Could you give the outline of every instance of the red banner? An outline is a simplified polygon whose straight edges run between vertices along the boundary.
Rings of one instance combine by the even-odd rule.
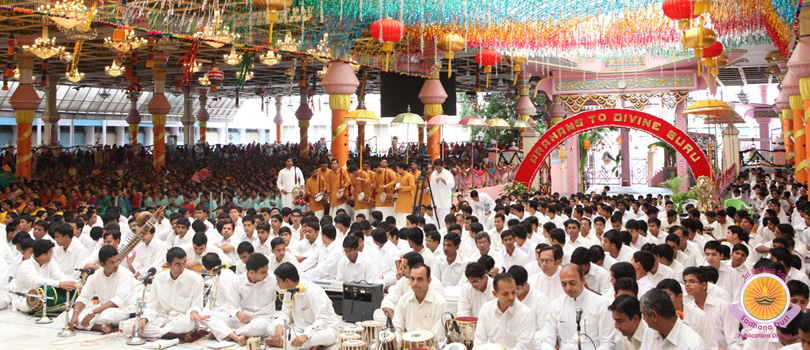
[[[524,182],[528,187],[544,161],[554,149],[570,137],[592,129],[610,127],[627,128],[641,131],[651,134],[668,143],[685,158],[695,177],[706,176],[713,178],[710,164],[706,156],[694,141],[683,131],[666,121],[652,115],[634,110],[622,109],[603,109],[584,112],[568,118],[556,124],[544,133],[524,159],[515,177],[515,181]]]

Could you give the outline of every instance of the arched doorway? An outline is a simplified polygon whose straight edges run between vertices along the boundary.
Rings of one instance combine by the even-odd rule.
[[[543,162],[555,148],[571,137],[592,129],[611,127],[628,128],[645,132],[657,137],[670,145],[685,158],[695,177],[706,176],[714,179],[709,161],[703,152],[694,141],[683,131],[666,121],[650,114],[633,110],[621,109],[603,109],[584,112],[568,118],[556,124],[543,134],[529,153],[527,153],[515,177],[515,181],[522,182],[530,187],[532,181],[539,170]]]

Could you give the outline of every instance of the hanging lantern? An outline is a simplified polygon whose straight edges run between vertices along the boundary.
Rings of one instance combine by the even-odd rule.
[[[492,66],[498,65],[501,61],[501,55],[497,51],[490,49],[483,49],[476,54],[476,60],[479,64],[484,66],[484,71],[487,75],[486,86],[487,89],[489,86],[490,74],[492,70]]]
[[[454,57],[455,52],[463,50],[466,46],[466,39],[458,34],[452,33],[444,33],[446,34],[441,34],[438,38],[436,45],[439,49],[446,52],[446,57],[448,60],[448,79],[452,73],[452,61]]]
[[[697,7],[695,1],[691,0],[665,0],[661,6],[665,16],[678,22],[679,29],[683,31],[689,29],[689,23],[690,19],[697,18],[701,14],[696,14]]]
[[[513,65],[512,69],[515,74],[515,79],[514,77],[513,85],[516,85],[518,80],[518,76],[521,70],[521,65],[526,64],[527,60],[528,59],[524,56],[513,56],[511,57],[512,65]]]
[[[385,70],[388,71],[388,63],[390,54],[393,50],[393,43],[402,39],[405,29],[403,23],[394,19],[386,18],[374,22],[371,27],[371,34],[374,39],[383,43],[382,50],[386,52]]]
[[[211,91],[216,91],[216,86],[222,82],[224,78],[224,74],[222,70],[216,67],[212,67],[207,73],[207,78],[210,82],[211,86]]]
[[[566,157],[566,153],[564,149],[565,148],[561,148],[559,152],[559,158],[561,159],[565,159]]]
[[[702,57],[705,58],[711,58],[716,57],[723,53],[724,48],[723,44],[719,41],[715,41],[712,45],[703,49],[703,53]]]
[[[623,138],[620,136],[618,136],[616,140],[617,142],[620,146],[623,145]]]
[[[287,10],[287,9],[292,7],[294,0],[252,0],[253,5],[260,10],[265,11],[265,18],[268,24],[268,43],[272,43],[273,28],[274,24],[278,19],[278,12]]]
[[[583,146],[586,151],[590,149],[591,144],[590,140],[586,139],[583,144]]]
[[[684,36],[684,42],[685,46],[694,49],[695,53],[695,57],[703,57],[703,50],[712,46],[716,41],[716,33],[711,29],[702,26],[698,26],[687,30]]]

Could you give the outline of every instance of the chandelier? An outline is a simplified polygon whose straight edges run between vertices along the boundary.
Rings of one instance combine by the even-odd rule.
[[[202,67],[202,65],[195,60],[195,61],[192,62],[192,73],[195,73],[199,71]]]
[[[292,38],[291,33],[287,32],[283,41],[278,40],[276,45],[278,49],[285,51],[292,52],[297,52],[299,44],[298,40]]]
[[[45,13],[62,29],[68,29],[80,27],[89,19],[92,14],[93,10],[87,8],[83,1],[79,0],[67,0],[63,1],[58,1],[52,6],[50,5],[40,6],[36,12]]]
[[[117,77],[122,75],[124,72],[124,68],[123,66],[118,64],[118,60],[113,60],[111,66],[106,66],[105,68],[105,72],[109,75],[113,77]]]
[[[208,78],[208,73],[205,73],[204,76],[199,78],[199,81],[200,85],[205,86],[210,86],[211,84],[210,80]]]
[[[83,80],[85,75],[84,73],[80,73],[78,70],[74,69],[69,72],[66,72],[66,78],[70,81],[74,83],[77,83]]]
[[[67,29],[63,29],[63,33],[65,34],[67,39],[75,41],[88,41],[93,40],[98,36],[97,30],[92,28],[88,31],[84,31],[84,27],[79,26],[79,27]]]
[[[254,72],[252,71],[248,71],[246,75],[245,80],[246,81],[252,80],[254,77]],[[236,71],[235,74],[237,79],[241,79],[241,71]]]
[[[163,36],[155,42],[154,47],[155,50],[161,52],[170,52],[175,51],[179,48],[177,41],[171,40],[169,36]]]
[[[128,52],[131,50],[136,50],[147,43],[145,39],[137,37],[134,31],[126,30],[123,31],[116,29],[112,38],[105,38],[104,45],[114,50],[124,53]]]
[[[318,43],[316,47],[311,48],[306,52],[309,54],[316,57],[319,60],[324,63],[330,62],[329,57],[332,55],[331,50],[328,46],[328,38],[329,34],[325,32],[323,37]]]
[[[240,37],[240,35],[236,33],[231,33],[230,27],[222,24],[222,22],[219,10],[214,10],[214,19],[205,26],[202,31],[198,31],[196,35],[198,38],[206,40],[206,44],[215,48],[219,48],[227,44],[231,44],[236,39]],[[223,29],[216,29],[221,27]]]
[[[235,46],[231,46],[231,49],[229,54],[223,56],[223,61],[227,64],[233,66],[238,65],[241,61],[242,57],[236,54],[235,50]]]
[[[317,74],[319,78],[323,78],[326,74],[328,70],[328,66],[326,65],[324,65],[322,69],[323,70],[318,71]]]
[[[265,54],[260,56],[260,62],[269,66],[273,66],[281,61],[281,57],[277,55],[272,51],[269,51]]]
[[[65,49],[63,46],[57,46],[55,43],[55,38],[48,39],[48,27],[44,26],[42,30],[42,37],[36,39],[35,43],[31,46],[26,45],[22,48],[28,51],[33,54],[42,59],[47,59],[56,55],[63,53]]]

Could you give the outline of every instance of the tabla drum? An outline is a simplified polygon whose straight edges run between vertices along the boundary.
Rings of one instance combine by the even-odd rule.
[[[379,333],[378,341],[382,343],[380,347],[381,350],[399,350],[396,340],[396,335],[392,332],[387,330]]]
[[[305,193],[303,187],[297,186],[292,189],[291,194],[294,199],[299,199],[303,197]]]
[[[406,332],[402,337],[402,349],[406,350],[411,349],[422,348],[426,348],[435,349],[436,345],[436,340],[434,335],[431,331],[423,330],[414,331]]]
[[[339,349],[340,350],[366,350],[366,343],[361,340],[347,340],[342,343],[342,344]]]
[[[452,339],[452,340],[463,343],[466,346],[467,350],[471,350],[473,347],[478,317],[456,317],[455,320],[459,327],[460,334],[458,336],[459,339]]]
[[[363,328],[360,326],[354,325],[344,327],[342,332],[345,333],[352,333],[356,334],[361,335],[361,340],[362,338]]]
[[[377,338],[377,335],[382,325],[380,322],[371,320],[369,321],[363,321],[360,325],[363,329],[362,334],[362,338],[367,344],[371,344],[371,342]]]
[[[384,192],[382,192],[381,194],[380,192],[379,199],[381,202],[385,202],[387,198],[387,194]]]
[[[351,340],[362,340],[362,338],[360,334],[354,333],[340,333],[338,337],[338,341],[337,343],[338,349],[340,349],[342,344],[346,341]]]
[[[467,348],[465,344],[457,342],[456,342],[448,344],[445,348],[441,349],[444,350],[467,350]]]
[[[491,343],[487,344],[484,344],[477,347],[476,350],[507,350],[502,345]]]
[[[28,306],[31,311],[37,311],[43,308],[43,300],[37,296],[46,296],[48,299],[44,301],[48,308],[65,303],[70,298],[76,293],[74,292],[69,292],[62,288],[47,286],[42,286],[44,287],[34,288],[28,292],[29,295],[26,300]]]

